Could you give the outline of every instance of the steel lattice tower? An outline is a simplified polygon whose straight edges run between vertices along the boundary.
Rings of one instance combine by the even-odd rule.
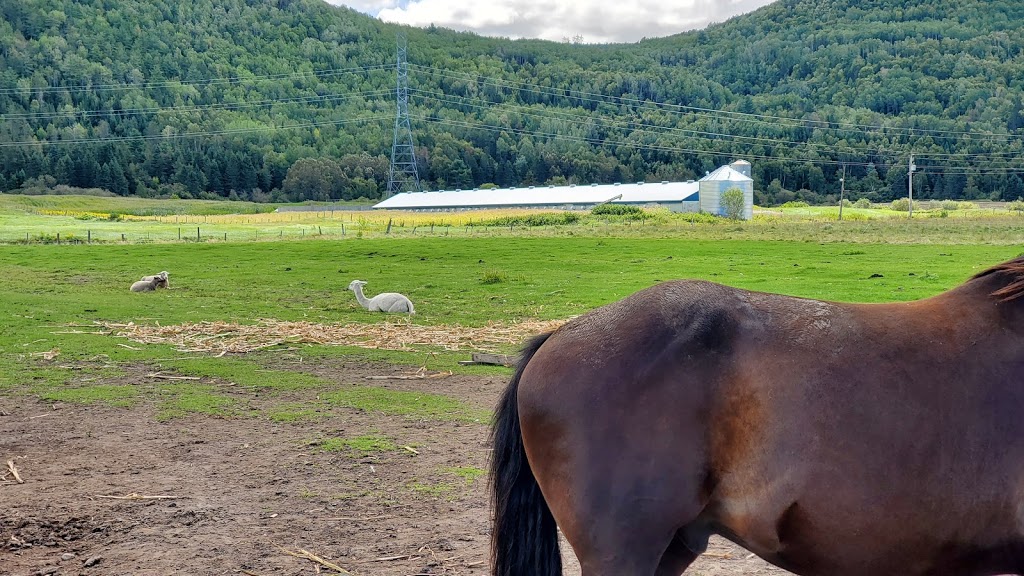
[[[409,191],[421,192],[408,108],[408,81],[407,48],[406,37],[404,33],[399,33],[397,39],[397,87],[396,91],[397,101],[397,112],[394,128],[394,135],[387,192],[385,198],[390,197],[394,194]]]

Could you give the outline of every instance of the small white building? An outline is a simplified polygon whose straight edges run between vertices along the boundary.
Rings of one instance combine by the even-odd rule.
[[[648,183],[644,182],[600,185],[534,186],[519,188],[462,190],[429,192],[412,192],[397,194],[373,206],[374,210],[448,211],[507,208],[539,208],[569,210],[588,210],[601,203],[633,205],[643,207],[664,207],[675,212],[705,212],[721,215],[720,197],[722,192],[733,187],[743,189],[746,202],[743,216],[746,220],[752,217],[753,195],[753,182],[749,175],[750,164],[742,161],[720,168],[699,181]],[[740,171],[746,165],[746,174]]]

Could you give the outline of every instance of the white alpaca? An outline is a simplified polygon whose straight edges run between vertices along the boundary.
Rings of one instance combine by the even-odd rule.
[[[413,303],[404,295],[397,293],[382,293],[368,299],[363,295],[362,288],[367,282],[359,280],[353,280],[347,288],[353,291],[360,305],[364,308],[370,311],[378,311],[390,313],[402,313],[415,314]]]

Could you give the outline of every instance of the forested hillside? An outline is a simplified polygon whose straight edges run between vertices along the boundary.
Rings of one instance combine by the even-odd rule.
[[[702,31],[626,45],[592,45],[494,39],[440,29],[408,29],[410,106],[422,182],[428,189],[695,178],[736,157],[751,161],[761,204],[799,198],[820,202],[837,193],[844,166],[848,193],[882,202],[906,193],[908,155],[916,155],[915,195],[923,197],[1013,199],[1024,195],[1024,111],[1024,4],[1014,0],[784,0]],[[315,0],[0,0],[0,191],[51,186],[100,187],[122,195],[292,200],[379,197],[386,186],[395,110],[395,26]]]

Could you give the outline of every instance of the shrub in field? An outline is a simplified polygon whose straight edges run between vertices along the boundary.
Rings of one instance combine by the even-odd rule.
[[[531,214],[501,217],[477,222],[472,225],[485,226],[542,226],[565,225],[577,223],[580,219],[580,215],[572,212],[564,212],[562,213],[551,213]]]
[[[1024,200],[1018,198],[1018,200],[1007,203],[1007,209],[1010,211],[1014,211],[1020,213],[1024,213]]]
[[[808,203],[804,201],[789,201],[784,203],[779,207],[784,208],[802,208],[809,207]]]
[[[720,200],[725,216],[730,219],[737,220],[742,218],[745,205],[745,201],[743,191],[738,188],[731,188],[723,192]]]
[[[893,200],[890,205],[890,209],[894,211],[901,211],[905,212],[909,211],[910,207],[910,202],[908,198],[898,198],[900,199]]]
[[[481,278],[481,283],[486,285],[493,284],[497,284],[505,282],[508,280],[508,274],[499,270],[486,270]]]
[[[691,224],[716,224],[723,221],[722,217],[704,212],[688,212],[680,215],[680,218]]]
[[[863,209],[868,209],[872,207],[871,201],[866,198],[860,198],[852,205],[856,208]]]
[[[963,210],[976,209],[977,205],[972,202],[949,200],[941,201],[941,210]]]
[[[633,216],[639,216],[643,214],[642,209],[638,206],[619,204],[606,203],[595,206],[591,211],[591,214],[596,215]]]

